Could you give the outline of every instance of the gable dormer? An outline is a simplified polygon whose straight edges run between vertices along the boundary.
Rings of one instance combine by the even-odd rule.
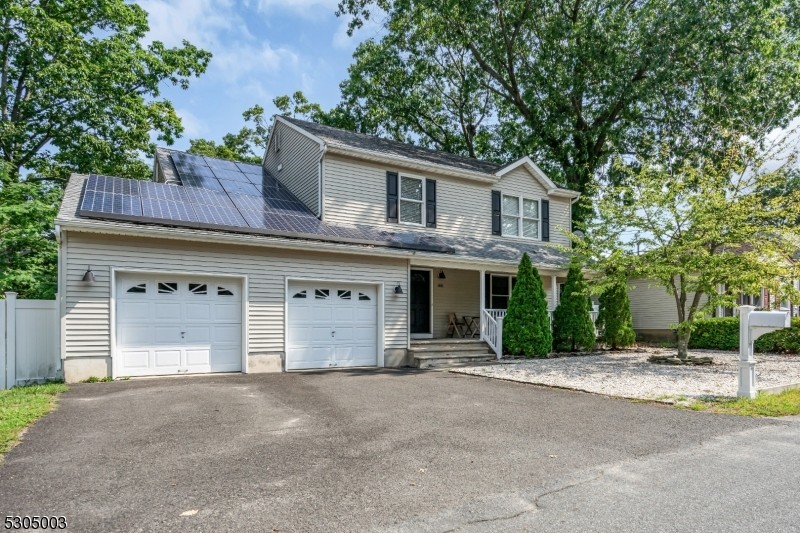
[[[509,238],[568,244],[568,240],[561,230],[571,230],[571,211],[572,201],[579,197],[579,193],[558,187],[529,157],[524,157],[519,160],[498,170],[495,174],[499,178],[492,188],[492,234]]]

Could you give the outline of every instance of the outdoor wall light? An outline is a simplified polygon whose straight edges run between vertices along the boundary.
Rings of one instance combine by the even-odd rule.
[[[446,276],[442,269],[440,269],[440,271],[438,274],[438,279],[442,279],[442,280],[446,279]]]
[[[394,289],[394,293],[399,295],[404,293],[400,284],[398,283]]]
[[[91,266],[89,265],[82,279],[82,281],[89,284],[93,284],[96,280],[94,274],[91,269]]]

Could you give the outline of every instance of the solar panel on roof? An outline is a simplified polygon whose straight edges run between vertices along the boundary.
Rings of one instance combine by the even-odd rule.
[[[245,173],[244,175],[249,181],[251,183],[258,185],[262,185],[264,181],[264,177],[260,174],[255,174]]]
[[[135,196],[139,194],[140,181],[93,174],[86,179],[86,190],[105,192],[115,194],[121,194]]]
[[[142,182],[140,185],[141,196],[144,198],[151,198],[163,200],[167,200],[177,202],[187,202],[189,201],[184,188],[178,185],[164,184],[152,182]]]
[[[223,191],[222,184],[216,178],[200,177],[193,175],[181,176],[181,183],[185,186]]]
[[[138,196],[124,195],[105,192],[97,190],[92,191],[86,190],[79,206],[79,213],[90,212],[105,214],[117,214],[130,217],[141,216],[142,212],[141,202]]]
[[[256,174],[260,175],[262,171],[262,167],[258,165],[251,164],[239,162],[237,162],[236,165],[242,172],[252,174]]]
[[[194,208],[199,222],[214,225],[218,225],[236,227],[245,227],[246,223],[244,219],[235,207],[194,204]]]
[[[248,176],[238,170],[220,169],[214,168],[213,171],[217,178],[221,180],[228,180],[250,184],[250,180],[246,177]]]
[[[184,190],[189,202],[195,205],[199,204],[216,206],[233,207],[233,203],[228,195],[223,191],[219,191],[201,188],[184,186]]]
[[[204,157],[205,163],[215,171],[219,169],[222,170],[229,170],[235,172],[240,172],[240,170],[235,162],[231,161],[224,160],[206,157]]]
[[[188,203],[171,201],[154,198],[142,198],[142,215],[145,217],[170,221],[183,221],[196,222],[198,219],[192,206]]]
[[[249,195],[260,198],[261,194],[258,189],[248,182],[242,182],[226,180],[219,180],[223,188],[227,193],[231,193]]]

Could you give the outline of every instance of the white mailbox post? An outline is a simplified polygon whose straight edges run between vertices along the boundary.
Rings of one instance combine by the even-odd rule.
[[[788,313],[780,311],[754,311],[755,306],[739,306],[740,323],[739,356],[739,384],[737,396],[754,399],[757,395],[754,350],[754,341],[762,335],[776,330],[791,327],[790,318]]]

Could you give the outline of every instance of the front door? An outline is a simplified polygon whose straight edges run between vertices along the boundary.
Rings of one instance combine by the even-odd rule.
[[[410,283],[410,330],[412,335],[424,336],[432,334],[431,325],[431,271],[427,270],[411,270]]]

